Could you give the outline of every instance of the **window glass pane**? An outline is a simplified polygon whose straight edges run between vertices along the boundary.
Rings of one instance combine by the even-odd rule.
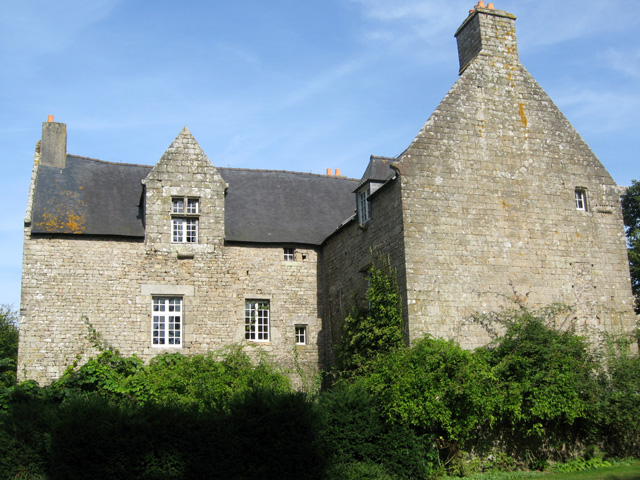
[[[187,203],[187,213],[190,214],[196,214],[198,213],[199,205],[199,200],[195,199],[189,199]]]
[[[186,243],[197,243],[197,233],[198,219],[186,219]]]
[[[184,199],[173,199],[172,204],[172,213],[184,213]]]
[[[175,242],[179,243],[183,242],[184,234],[184,219],[178,218],[174,218],[172,221],[172,242]]]

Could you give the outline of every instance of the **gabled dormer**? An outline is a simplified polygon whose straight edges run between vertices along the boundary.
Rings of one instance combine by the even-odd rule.
[[[391,166],[395,159],[387,157],[371,156],[370,161],[358,186],[354,191],[356,195],[357,218],[359,225],[365,225],[372,217],[372,209],[370,197],[377,190],[385,183],[393,177],[395,173]]]
[[[224,242],[224,195],[226,184],[186,126],[175,139],[149,174],[143,181],[145,188],[145,241],[148,247],[158,251],[175,252],[179,256],[191,256],[198,252],[212,252]]]

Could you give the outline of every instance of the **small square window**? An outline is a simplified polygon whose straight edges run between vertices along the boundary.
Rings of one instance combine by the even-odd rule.
[[[576,209],[582,211],[586,211],[587,209],[587,199],[586,190],[584,189],[579,188],[575,189],[575,201]]]
[[[295,328],[295,339],[296,345],[306,345],[307,337],[307,326],[305,325],[296,325]]]
[[[291,248],[284,248],[284,260],[287,261],[294,261],[295,259],[295,249]]]

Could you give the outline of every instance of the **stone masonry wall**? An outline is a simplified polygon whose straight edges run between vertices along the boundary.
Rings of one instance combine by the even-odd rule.
[[[324,318],[327,349],[327,364],[331,365],[335,361],[333,348],[340,342],[342,322],[357,302],[364,302],[367,283],[366,274],[372,262],[378,254],[388,256],[397,273],[398,285],[403,302],[406,297],[401,200],[400,184],[399,180],[392,180],[371,196],[371,220],[361,227],[355,219],[337,232],[325,242],[322,252],[323,283],[325,287]],[[402,304],[403,314],[407,311],[406,305]]]
[[[540,306],[559,301],[574,307],[573,320],[596,336],[599,331],[630,332],[634,322],[627,257],[618,188],[606,170],[547,95],[520,64],[515,49],[496,49],[493,55],[478,55],[469,65],[396,164],[401,173],[409,326],[412,340],[426,333],[457,340],[468,349],[488,342],[487,333],[465,321],[471,314],[519,305]],[[585,190],[588,198],[587,211],[577,211],[574,196],[576,188]],[[513,32],[506,36],[516,38],[512,19],[491,16],[487,21],[510,22]],[[489,31],[506,32],[504,25]]]
[[[24,253],[19,366],[18,371],[21,378],[31,378],[45,384],[60,376],[79,354],[85,359],[94,352],[86,338],[88,331],[84,317],[102,334],[104,340],[126,355],[135,353],[145,361],[162,352],[176,349],[153,347],[151,343],[151,303],[153,294],[184,296],[184,346],[177,350],[184,354],[203,353],[240,343],[250,353],[264,352],[289,369],[294,369],[293,350],[298,349],[300,364],[309,372],[317,370],[319,364],[318,343],[320,328],[317,300],[317,253],[314,249],[296,248],[296,261],[283,261],[283,248],[236,245],[223,247],[215,253],[196,253],[193,258],[178,259],[175,254],[148,251],[143,242],[79,237],[30,237],[27,230]],[[244,340],[244,299],[270,299],[270,341],[263,344]],[[295,346],[295,324],[307,324],[308,345]]]
[[[45,384],[58,377],[80,354],[84,360],[94,352],[86,338],[89,321],[108,343],[126,355],[136,354],[146,361],[159,353],[177,349],[153,347],[151,337],[152,296],[178,296],[183,298],[183,346],[177,350],[186,354],[205,353],[234,344],[241,345],[254,356],[264,352],[291,371],[296,370],[294,350],[298,352],[299,365],[308,373],[316,371],[320,363],[318,344],[320,338],[318,256],[316,249],[300,246],[296,248],[294,261],[285,261],[283,247],[224,243],[224,182],[186,128],[176,139],[146,179],[146,240],[66,235],[32,235],[27,220],[25,230],[18,375],[23,379],[31,378]],[[196,197],[200,200],[198,243],[171,243],[171,199],[176,196]],[[247,299],[270,300],[270,342],[252,342],[245,340],[245,303]],[[298,324],[307,326],[307,345],[295,345],[295,328]],[[36,153],[35,172],[40,158]],[[38,178],[34,175],[32,190]]]

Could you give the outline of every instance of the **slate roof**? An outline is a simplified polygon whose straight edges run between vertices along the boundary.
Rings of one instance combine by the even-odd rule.
[[[355,189],[356,190],[366,183],[370,181],[383,183],[391,179],[395,175],[395,171],[391,168],[391,164],[397,160],[397,159],[389,157],[371,156],[370,161],[360,181]]]
[[[42,165],[38,168],[32,217],[32,233],[54,233],[108,235],[136,237],[144,237],[143,215],[141,206],[142,188],[141,180],[152,170],[151,166],[112,163],[73,155],[67,155],[65,169]]]
[[[313,174],[279,171],[250,170],[223,168],[217,169],[229,186],[225,202],[226,236],[227,241],[321,244],[355,209],[355,197],[352,192],[357,184],[357,180]]]
[[[320,245],[355,209],[355,197],[352,192],[357,185],[357,180],[313,174],[280,171],[216,168],[229,186],[225,200],[225,216],[226,240],[236,242],[281,243]],[[112,163],[68,154],[65,169],[40,165],[35,189],[32,222],[32,233],[52,233],[144,237],[144,221],[142,205],[143,186],[141,182],[151,170],[152,166]]]

